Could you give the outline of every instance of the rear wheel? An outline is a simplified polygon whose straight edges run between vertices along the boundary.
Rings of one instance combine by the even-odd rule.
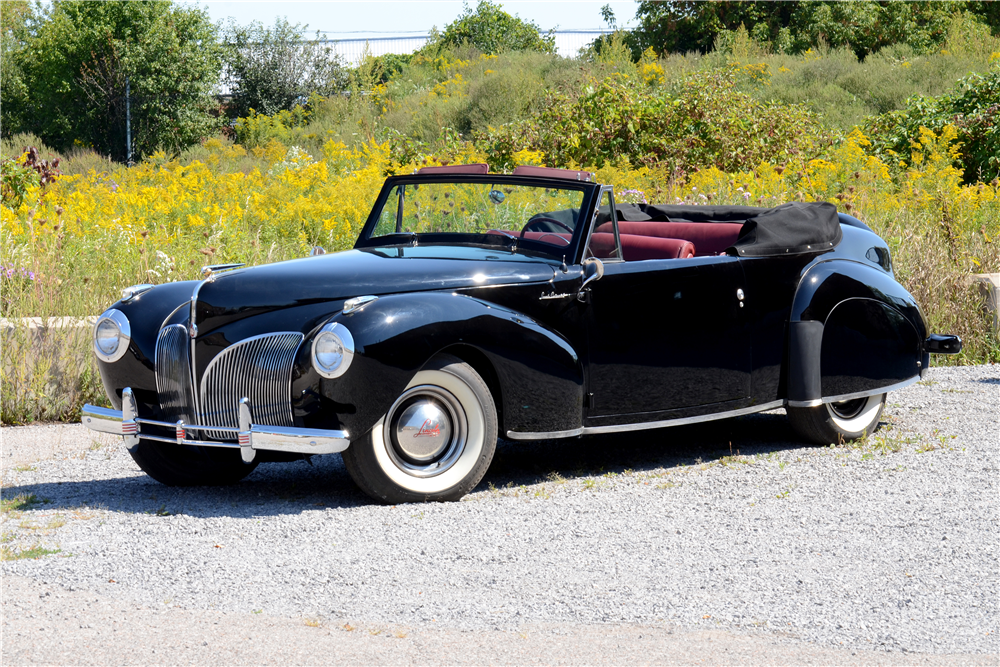
[[[149,440],[140,439],[139,444],[129,452],[133,459],[145,473],[154,479],[168,486],[195,486],[226,485],[236,483],[245,477],[256,468],[257,463],[244,464],[238,449],[183,446]]]
[[[354,442],[342,453],[346,468],[356,484],[372,498],[387,504],[429,501],[449,501],[461,499],[479,483],[492,461],[497,439],[497,419],[494,401],[485,383],[472,367],[451,356],[439,355],[414,377],[384,416],[365,436]]]
[[[838,402],[826,403],[816,407],[804,408],[787,407],[787,413],[792,426],[803,437],[816,444],[839,444],[846,441],[859,439],[873,432],[877,426],[886,400],[886,393]]]

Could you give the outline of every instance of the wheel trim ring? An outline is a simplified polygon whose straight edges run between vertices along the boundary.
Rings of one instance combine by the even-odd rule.
[[[846,420],[850,420],[855,418],[861,414],[869,404],[869,397],[855,399],[828,404],[830,410],[835,417]],[[837,406],[843,406],[847,409],[842,409]]]
[[[450,392],[440,387],[429,385],[418,385],[405,390],[388,411],[383,421],[382,439],[389,458],[395,466],[405,473],[414,477],[423,478],[435,477],[450,470],[460,458],[468,442],[468,425],[465,413],[459,400]],[[401,406],[410,399],[423,395],[435,399],[445,407],[451,421],[451,440],[443,449],[443,453],[434,461],[425,465],[414,464],[406,460],[393,441],[397,412]]]

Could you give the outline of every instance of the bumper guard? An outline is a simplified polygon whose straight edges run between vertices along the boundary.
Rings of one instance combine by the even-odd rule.
[[[349,434],[345,431],[253,425],[250,402],[247,398],[241,399],[239,405],[239,428],[185,424],[182,420],[174,423],[142,418],[137,415],[136,403],[131,388],[125,388],[122,393],[122,411],[87,404],[83,407],[81,423],[91,430],[123,436],[126,447],[132,450],[139,445],[140,438],[174,444],[239,449],[244,462],[250,463],[254,460],[257,449],[306,454],[325,454],[343,452],[349,445]],[[207,430],[234,434],[236,441],[211,441],[191,439],[186,436],[190,430]],[[142,424],[175,429],[175,438],[142,433]]]

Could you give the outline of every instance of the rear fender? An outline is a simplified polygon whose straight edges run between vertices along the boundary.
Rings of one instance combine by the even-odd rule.
[[[786,367],[789,406],[806,407],[890,390],[914,381],[929,362],[923,348],[926,328],[918,306],[911,295],[890,276],[879,269],[848,260],[832,260],[814,265],[802,277],[793,302],[789,326],[788,357]]]
[[[315,331],[310,333],[300,350],[299,365],[305,372],[293,385],[293,399],[314,392],[318,402],[302,402],[295,408],[305,421],[321,427],[337,427],[346,429],[354,439],[366,432],[382,417],[410,381],[429,360],[442,351],[475,348],[490,363],[495,378],[494,397],[504,421],[502,431],[561,431],[580,427],[583,402],[583,373],[579,355],[564,338],[523,314],[458,293],[428,292],[383,297],[349,314],[339,314],[327,321],[342,323],[351,333],[357,350],[352,365],[340,378],[322,379],[311,366],[310,355]]]

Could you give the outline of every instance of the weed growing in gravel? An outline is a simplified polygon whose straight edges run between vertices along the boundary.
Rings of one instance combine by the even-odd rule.
[[[12,498],[4,499],[0,499],[0,514],[6,515],[26,510],[42,502],[33,494],[20,494]]]
[[[322,620],[318,618],[314,617],[306,617],[303,621],[306,626],[311,627],[322,627],[323,625]]]
[[[0,561],[28,559],[38,559],[48,555],[61,553],[61,549],[49,549],[44,547],[39,544],[26,549],[19,549],[12,547],[4,546],[0,546]]]
[[[59,528],[65,525],[66,521],[62,515],[57,515],[50,518],[47,523],[42,524],[27,520],[22,520],[18,527],[23,530],[40,531],[44,534],[47,534],[51,531]]]
[[[562,485],[566,483],[566,479],[559,473],[554,471],[549,474],[546,479],[549,481],[559,485]]]

